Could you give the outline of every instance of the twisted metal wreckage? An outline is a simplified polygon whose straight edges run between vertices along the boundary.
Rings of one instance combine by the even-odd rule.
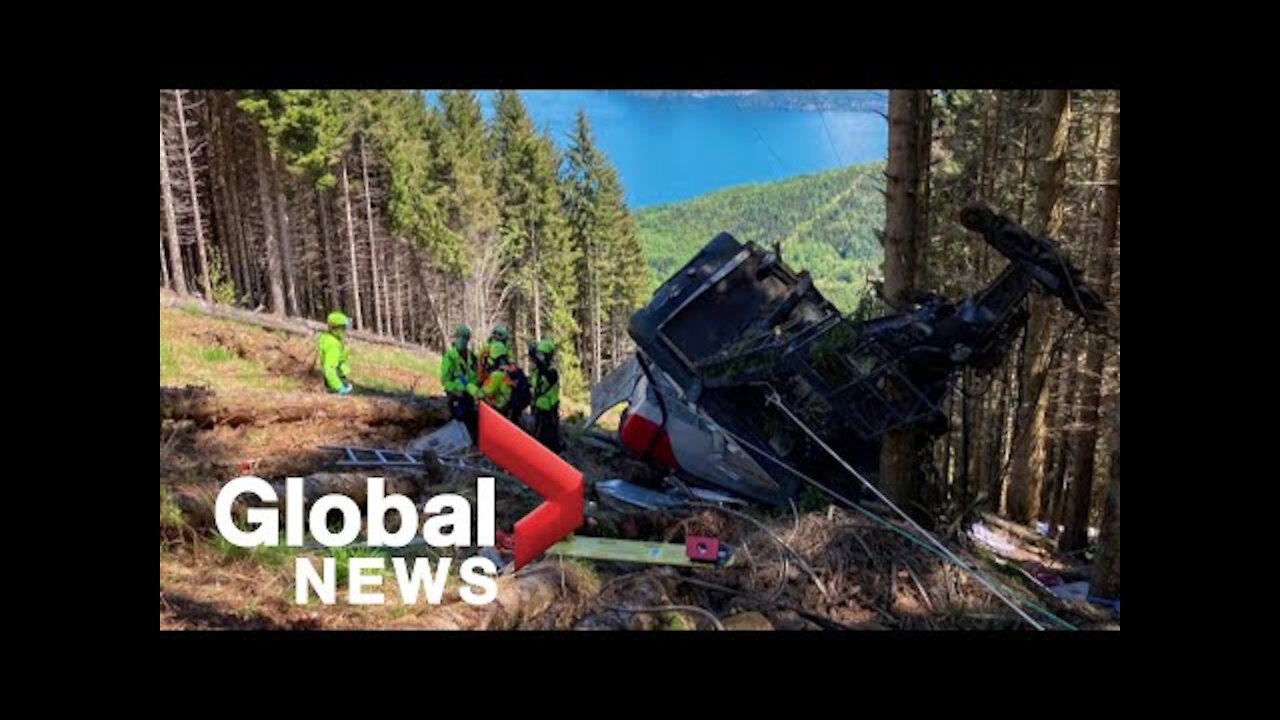
[[[773,251],[721,232],[657,290],[648,305],[633,314],[628,331],[639,349],[592,389],[590,428],[611,408],[626,402],[616,440],[625,450],[659,468],[666,477],[665,489],[648,488],[614,479],[594,483],[595,496],[615,507],[656,510],[702,505],[786,505],[809,483],[845,507],[866,513],[857,501],[879,497],[925,540],[919,542],[969,572],[1034,627],[1043,627],[878,490],[880,447],[886,433],[915,426],[936,437],[949,427],[942,405],[965,367],[986,371],[1000,364],[1029,317],[1027,301],[1033,291],[1053,296],[1095,331],[1101,331],[1108,309],[1053,239],[1034,234],[984,205],[974,204],[962,209],[959,220],[1010,262],[986,288],[957,301],[922,291],[907,292],[898,313],[866,321],[849,319],[821,295],[807,271],[795,272]],[[460,424],[453,423],[407,448],[408,456],[379,458],[348,449],[343,465],[415,464],[430,449],[445,465],[470,468],[463,454],[470,441]],[[685,562],[677,548],[660,548],[647,554]],[[580,548],[587,557],[608,549]]]

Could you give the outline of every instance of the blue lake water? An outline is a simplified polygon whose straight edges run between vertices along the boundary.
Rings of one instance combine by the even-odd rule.
[[[599,146],[620,173],[632,209],[688,199],[727,186],[774,180],[849,165],[885,159],[887,152],[887,126],[884,118],[872,112],[843,110],[792,109],[746,106],[737,97],[716,95],[699,98],[691,95],[652,97],[621,91],[580,91],[538,90],[520,92],[538,128],[550,130],[561,148],[567,146],[578,108],[584,109]],[[491,92],[480,92],[486,118],[492,117]]]

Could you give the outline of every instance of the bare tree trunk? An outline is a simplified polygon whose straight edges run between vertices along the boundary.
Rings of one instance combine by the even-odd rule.
[[[220,94],[216,91],[207,91],[205,108],[210,148],[210,161],[209,174],[213,186],[210,193],[214,214],[214,228],[222,255],[222,271],[225,279],[231,281],[237,291],[242,287],[237,278],[238,255],[232,226],[228,216],[229,204],[226,193],[225,147],[223,143],[221,118],[218,109]]]
[[[407,243],[402,237],[392,246],[392,258],[395,288],[395,315],[396,338],[403,342],[405,338],[403,299],[403,287],[400,266],[400,258],[402,247]]]
[[[987,459],[988,467],[988,493],[993,510],[999,514],[1004,509],[1005,472],[1004,460],[1006,452],[1005,440],[1009,431],[1009,407],[1015,395],[1013,365],[1012,358],[1005,363],[1000,390],[993,416],[993,421]]]
[[[279,242],[276,234],[274,213],[271,196],[270,169],[262,131],[255,131],[255,151],[259,191],[259,199],[262,213],[272,314],[282,315],[287,313],[281,266]]]
[[[351,294],[355,315],[355,324],[358,329],[363,329],[363,317],[359,292],[358,270],[354,232],[354,226],[351,206],[347,165],[344,157],[342,164],[342,176],[346,219],[350,258],[350,284]]]
[[[1021,397],[1017,415],[1017,431],[1013,452],[1008,493],[1008,514],[1016,523],[1030,523],[1038,507],[1044,467],[1047,397],[1043,391],[1050,361],[1050,322],[1049,300],[1034,294],[1030,299],[1030,311],[1021,380]],[[1045,90],[1039,109],[1041,116],[1036,146],[1035,201],[1028,229],[1035,234],[1055,234],[1061,223],[1061,191],[1065,169],[1070,115],[1067,90]]]
[[[378,254],[371,202],[371,188],[368,175],[366,141],[362,135],[360,140],[363,186],[363,192],[365,200],[369,242],[373,299],[374,325],[376,332],[383,334],[389,334],[384,323],[385,314],[382,307],[382,300],[385,296],[385,291],[380,291],[379,287]]]
[[[326,294],[329,310],[336,310],[340,307],[339,286],[339,280],[335,267],[330,241],[329,205],[327,196],[323,190],[316,188],[314,194],[320,226],[320,241],[325,269]]]
[[[179,129],[191,200],[194,217],[195,233],[200,276],[203,295],[206,300],[212,300],[212,295],[199,199],[196,187],[196,179],[190,149],[186,127],[183,97],[183,91],[175,89],[173,92],[176,102]]]
[[[593,347],[594,355],[594,382],[598,383],[602,377],[601,359],[602,349],[601,305],[599,284],[600,278],[598,267],[594,277],[596,281],[593,285],[593,328],[594,343]]]
[[[229,207],[229,225],[234,228],[232,245],[237,249],[238,266],[235,272],[241,295],[249,306],[253,306],[256,295],[256,286],[253,270],[253,261],[249,249],[251,243],[241,205],[239,178],[239,167],[235,150],[235,119],[234,110],[231,103],[224,104],[220,102],[218,110],[223,121],[220,125],[223,136],[220,146],[223,150],[223,169],[225,176]]]
[[[1099,550],[1095,563],[1095,567],[1090,589],[1093,595],[1119,600],[1121,596],[1120,583],[1120,414],[1117,400],[1114,426],[1112,431],[1110,467],[1099,540]]]
[[[284,188],[289,176],[282,157],[277,157],[271,177],[271,182],[275,199],[275,208],[277,212],[280,232],[279,239],[283,274],[289,314],[296,316],[298,312],[298,305],[295,276],[293,244],[291,238],[287,198]]]
[[[408,338],[410,342],[419,342],[416,332],[416,319],[419,305],[416,301],[415,285],[411,281],[406,288],[408,306],[409,310],[407,314],[407,326]]]
[[[1078,374],[1078,354],[1073,348],[1064,353],[1062,388],[1058,404],[1055,424],[1058,429],[1059,437],[1055,446],[1052,468],[1048,476],[1049,484],[1042,493],[1040,514],[1050,525],[1051,535],[1056,537],[1057,522],[1053,519],[1059,515],[1059,503],[1065,483],[1068,450],[1071,445],[1071,428],[1075,419],[1075,397]]]
[[[534,333],[536,341],[541,342],[542,338],[541,311],[541,298],[540,287],[541,283],[539,273],[536,269],[533,279],[533,303]],[[535,268],[540,270],[540,268],[535,255]]]
[[[160,169],[161,185],[163,194],[169,246],[169,257],[171,265],[170,278],[172,284],[171,288],[177,292],[184,295],[188,293],[182,261],[180,240],[178,235],[167,153],[163,133],[163,119],[160,121]]]
[[[170,280],[164,248],[164,231],[160,230],[160,261],[162,286],[173,288],[172,287]]]
[[[1097,435],[1098,410],[1101,400],[1101,382],[1106,352],[1106,337],[1098,333],[1090,335],[1086,356],[1086,369],[1081,379],[1081,433],[1073,454],[1072,469],[1072,484],[1068,512],[1059,544],[1061,549],[1069,552],[1087,547],[1087,534]],[[1101,208],[1101,223],[1094,277],[1095,285],[1104,300],[1109,296],[1112,275],[1113,245],[1116,239],[1120,197],[1120,118],[1118,109],[1111,122],[1108,157],[1107,185],[1104,192]]]
[[[883,271],[885,296],[891,305],[899,305],[903,291],[916,287],[918,280],[919,245],[920,131],[922,90],[891,90],[889,100],[889,142],[885,192],[886,208]],[[923,444],[920,431],[908,428],[886,434],[881,451],[880,484],[890,498],[901,505],[908,506],[918,498],[920,485],[919,457]],[[907,390],[891,386],[888,390],[891,398],[898,398]]]
[[[955,499],[962,506],[967,504],[969,496],[970,464],[972,435],[971,428],[973,416],[969,395],[972,387],[972,370],[966,369],[962,376],[960,406],[960,436],[957,450],[958,454],[956,465],[955,490]]]
[[[419,281],[418,285],[426,297],[438,330],[443,341],[447,343],[449,336],[447,329],[446,319],[441,313],[441,307],[437,302],[430,289],[428,273],[425,267],[423,258],[420,253],[413,253],[411,258],[412,266]],[[420,303],[410,303],[411,310],[416,310]],[[413,318],[413,313],[411,313],[411,321]],[[421,334],[425,337],[425,331]]]

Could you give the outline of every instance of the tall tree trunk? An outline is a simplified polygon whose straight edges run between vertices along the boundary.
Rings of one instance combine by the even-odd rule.
[[[602,341],[600,285],[601,279],[598,265],[595,269],[592,286],[593,304],[592,314],[593,318],[593,342],[594,364],[594,382],[599,383],[602,377],[601,362],[601,349]]]
[[[534,264],[535,270],[532,283],[533,295],[533,310],[534,330],[535,340],[541,343],[542,337],[541,312],[541,292],[540,290],[541,282],[539,270],[540,266],[535,247],[535,257]]]
[[[164,231],[160,230],[160,261],[162,286],[168,287],[172,287],[170,280],[169,273],[165,256],[164,243]]]
[[[404,343],[405,335],[403,297],[403,287],[400,266],[400,257],[402,249],[406,242],[402,237],[392,247],[392,258],[395,289],[395,316],[396,338]]]
[[[282,157],[276,156],[269,172],[279,230],[279,244],[288,314],[295,317],[298,313],[298,304],[295,277],[294,256],[288,214],[288,205],[284,186],[288,179],[288,173]]]
[[[329,310],[335,310],[340,307],[339,286],[339,279],[335,266],[331,244],[331,235],[329,217],[329,206],[328,197],[324,190],[317,188],[314,193],[316,202],[320,228],[320,241],[325,269],[326,294]]]
[[[416,318],[419,311],[418,309],[420,304],[416,302],[416,298],[415,283],[409,282],[406,288],[408,311],[406,319],[407,325],[408,338],[410,342],[419,343],[416,331],[417,324]]]
[[[918,281],[920,250],[919,222],[920,156],[920,139],[921,105],[924,93],[916,90],[891,90],[889,100],[889,142],[886,172],[886,209],[883,270],[885,297],[891,305],[899,306],[902,291],[915,287]],[[921,477],[919,457],[924,445],[920,430],[907,428],[889,433],[884,437],[881,451],[880,485],[892,500],[909,510],[918,497]],[[889,386],[890,398],[900,398],[906,389]]]
[[[1087,547],[1087,532],[1096,448],[1098,411],[1101,398],[1101,381],[1106,351],[1106,337],[1096,332],[1090,335],[1086,355],[1086,370],[1081,379],[1081,433],[1073,453],[1072,480],[1068,512],[1059,544],[1063,551],[1073,551]],[[1113,245],[1116,239],[1120,197],[1120,117],[1118,107],[1111,121],[1108,157],[1107,183],[1101,205],[1101,222],[1094,276],[1095,286],[1104,300],[1109,296],[1112,275]]]
[[[188,293],[183,267],[180,240],[178,235],[167,153],[163,132],[163,118],[160,123],[160,173],[166,220],[171,268],[169,275],[172,289],[179,293],[184,295]]]
[[[1056,537],[1057,533],[1057,523],[1055,518],[1060,516],[1060,501],[1065,483],[1068,450],[1071,446],[1072,427],[1075,420],[1075,398],[1078,375],[1078,352],[1070,348],[1064,354],[1062,388],[1057,409],[1055,424],[1058,429],[1059,437],[1055,445],[1052,468],[1048,476],[1049,483],[1042,493],[1040,514],[1050,525],[1050,535]]]
[[[373,302],[374,324],[376,331],[381,334],[388,333],[384,324],[384,313],[382,307],[382,298],[386,294],[379,289],[378,253],[371,201],[371,189],[368,172],[367,159],[366,140],[361,136],[360,142],[363,188],[363,194],[365,199],[370,255]]]
[[[1030,311],[1021,378],[1016,440],[1013,447],[1007,505],[1009,517],[1018,523],[1030,523],[1038,506],[1044,468],[1047,396],[1043,391],[1050,362],[1050,303],[1045,297],[1034,295],[1030,298]],[[1045,90],[1038,110],[1041,114],[1036,144],[1035,199],[1028,229],[1035,234],[1056,235],[1062,220],[1060,199],[1066,163],[1067,137],[1070,121],[1068,90]]]
[[[358,329],[363,329],[364,325],[359,290],[358,268],[357,261],[353,218],[351,206],[347,165],[344,157],[342,161],[342,173],[343,191],[350,259],[350,285],[352,304],[355,314],[355,324]]]
[[[1100,533],[1099,548],[1090,589],[1091,593],[1098,596],[1119,600],[1121,596],[1120,585],[1120,414],[1118,404],[1112,434],[1109,476]]]
[[[279,243],[275,225],[275,213],[272,205],[270,176],[271,170],[267,155],[266,144],[261,131],[255,131],[255,148],[260,204],[262,213],[271,305],[270,310],[273,315],[282,315],[287,313]]]
[[[1006,362],[1002,371],[1003,375],[994,413],[987,460],[988,466],[987,480],[989,500],[997,513],[1002,512],[1004,508],[1004,494],[1006,477],[1004,460],[1006,451],[1005,440],[1009,431],[1009,409],[1015,394],[1013,371],[1014,364],[1011,359]]]
[[[200,204],[196,186],[196,178],[191,155],[185,121],[185,112],[182,91],[175,89],[173,92],[176,102],[180,135],[194,218],[198,265],[204,299],[211,301],[212,297]]]
[[[221,267],[223,278],[230,281],[237,290],[242,287],[236,279],[237,255],[231,224],[228,217],[229,209],[226,193],[225,148],[222,142],[221,119],[218,109],[219,95],[218,91],[207,91],[205,108],[207,133],[210,145],[209,158],[209,175],[212,185],[210,195],[212,202],[214,217],[214,230],[221,253]]]
[[[220,125],[223,136],[220,146],[223,150],[223,166],[229,211],[229,224],[233,229],[233,242],[238,260],[236,277],[241,296],[250,307],[254,305],[256,294],[252,256],[249,251],[251,243],[249,239],[250,232],[241,207],[238,158],[235,151],[235,119],[233,103],[228,95],[228,103],[219,102],[219,113],[223,121]]]

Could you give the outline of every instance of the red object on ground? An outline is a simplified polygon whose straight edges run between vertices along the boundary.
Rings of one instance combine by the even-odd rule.
[[[638,455],[647,455],[659,463],[671,468],[678,467],[668,434],[658,423],[639,415],[631,414],[624,419],[619,432],[621,442],[624,448]]]
[[[488,405],[481,403],[479,413],[479,449],[488,458],[541,495],[545,501],[514,524],[515,569],[519,569],[579,527],[583,521],[583,475]]]
[[[719,550],[719,542],[716,538],[700,536],[686,536],[686,553],[689,558],[694,560],[714,562],[718,560]]]

